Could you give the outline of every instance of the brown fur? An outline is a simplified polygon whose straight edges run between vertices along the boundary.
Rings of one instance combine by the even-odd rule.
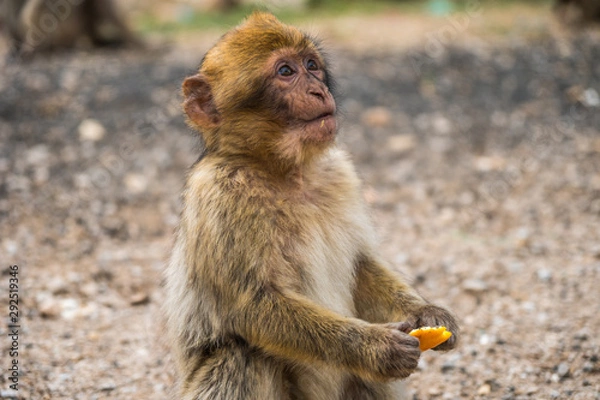
[[[4,34],[9,38],[12,50],[15,54],[27,56],[33,53],[86,44],[97,46],[132,44],[140,44],[131,33],[123,20],[119,15],[112,0],[3,0],[0,10],[0,18],[5,25]]]
[[[447,311],[429,304],[382,263],[375,254],[371,224],[362,200],[359,182],[347,155],[335,146],[335,120],[321,115],[335,108],[327,65],[314,41],[296,29],[282,24],[269,14],[255,13],[243,24],[223,37],[206,55],[198,74],[184,81],[184,106],[191,125],[201,130],[206,147],[205,155],[191,169],[183,196],[184,207],[172,257],[166,273],[166,311],[181,375],[181,399],[393,399],[400,395],[394,380],[407,377],[416,368],[419,356],[418,341],[405,333],[410,328],[433,323],[445,324],[457,335],[456,321]],[[276,73],[282,60],[298,69],[292,78],[283,78]],[[303,68],[305,60],[314,60],[319,68]],[[455,338],[445,348],[454,347]]]
[[[560,21],[573,27],[580,27],[592,23],[600,23],[600,1],[596,0],[556,0],[554,6],[554,11]]]

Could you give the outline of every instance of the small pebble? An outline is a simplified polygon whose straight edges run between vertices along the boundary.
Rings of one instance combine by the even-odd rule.
[[[143,305],[148,303],[150,302],[150,298],[149,294],[144,292],[140,292],[135,294],[131,296],[129,300],[131,305],[135,306],[139,305]]]
[[[431,396],[438,396],[442,394],[442,392],[440,388],[436,387],[432,387],[428,389],[428,394]]]
[[[506,165],[506,159],[498,157],[492,157],[482,156],[475,159],[475,166],[478,171],[484,172],[495,171],[499,171],[504,169]]]
[[[47,318],[51,319],[55,318],[59,316],[61,312],[61,308],[58,302],[52,298],[48,298],[42,301],[38,306],[38,310],[40,314],[43,318]]]
[[[80,141],[87,141],[96,142],[101,140],[105,135],[106,131],[103,125],[98,121],[94,119],[87,119],[82,121],[78,127],[79,137]]]
[[[582,369],[582,371],[586,373],[590,373],[594,371],[594,365],[592,362],[588,361],[587,361],[583,364]]]
[[[454,353],[445,360],[441,367],[441,371],[444,373],[448,372],[456,368],[458,362],[462,357],[460,353]]]
[[[588,88],[583,92],[582,101],[583,104],[588,107],[600,107],[600,97],[596,91],[596,90],[592,88]]]
[[[463,280],[462,285],[461,285],[464,291],[474,293],[481,293],[485,292],[489,288],[488,284],[484,281],[479,279],[468,279],[464,281]]]
[[[35,166],[42,166],[47,163],[50,156],[50,151],[46,145],[40,144],[34,146],[26,151],[25,157],[27,164]]]
[[[438,114],[433,119],[432,123],[434,131],[438,134],[442,135],[446,135],[450,133],[452,131],[453,127],[451,121],[447,118],[443,116]]]
[[[537,393],[539,391],[539,387],[535,386],[529,386],[531,387],[527,387],[524,392],[528,395],[531,395]]]
[[[574,334],[573,337],[576,340],[581,341],[585,341],[589,339],[589,335],[588,331],[584,328]]]
[[[401,153],[406,152],[415,148],[417,142],[415,136],[410,134],[399,134],[397,135],[393,135],[388,138],[388,149],[395,153]]]
[[[0,398],[5,399],[18,399],[20,394],[18,393],[20,392],[10,389],[3,389],[1,390],[0,391]]]
[[[491,387],[490,385],[486,383],[478,388],[477,393],[479,395],[489,395],[491,392]]]
[[[362,122],[367,125],[371,127],[386,127],[390,125],[392,121],[392,115],[391,111],[387,108],[383,107],[373,107],[364,111],[361,117]]]
[[[557,375],[561,378],[565,378],[569,376],[570,372],[570,368],[568,364],[566,363],[560,363],[558,366],[556,371]]]
[[[131,173],[125,176],[124,181],[126,187],[129,192],[133,194],[138,194],[142,193],[146,191],[149,183],[147,178],[143,174]]]
[[[116,384],[112,382],[105,382],[107,383],[103,383],[99,386],[99,390],[102,391],[111,391],[116,389]]]
[[[46,288],[54,295],[66,294],[69,290],[69,286],[67,282],[60,276],[55,276],[50,278],[46,284]]]
[[[537,271],[537,276],[540,281],[545,283],[551,281],[552,277],[552,271],[548,269],[542,268]]]

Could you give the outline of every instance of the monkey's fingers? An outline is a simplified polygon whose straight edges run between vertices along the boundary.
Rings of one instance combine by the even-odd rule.
[[[423,327],[413,330],[408,334],[419,339],[420,343],[420,350],[423,351],[433,348],[448,340],[452,336],[451,332],[447,330],[445,326],[438,327]]]
[[[408,322],[405,321],[401,322],[396,322],[383,324],[388,328],[393,329],[403,332],[407,334],[412,330],[413,325]]]

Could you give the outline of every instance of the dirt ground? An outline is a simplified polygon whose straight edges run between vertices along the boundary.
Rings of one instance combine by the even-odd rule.
[[[393,267],[407,275],[424,296],[453,310],[462,322],[462,346],[449,353],[424,352],[419,370],[406,381],[414,399],[600,399],[600,44],[599,31],[558,32],[545,13],[524,13],[514,18],[519,28],[480,34],[489,17],[462,13],[463,29],[451,19],[424,22],[415,40],[414,24],[400,14],[362,20],[365,32],[380,32],[370,41],[348,40],[348,27],[357,23],[355,17],[316,27],[326,38],[337,77],[341,118],[340,144],[349,150],[363,179],[365,199],[371,204],[383,253]],[[179,84],[194,70],[214,36],[197,34],[153,50],[59,54],[22,63],[4,62],[0,68],[0,302],[5,323],[0,328],[0,398],[39,399],[170,399],[174,375],[160,311],[162,301],[161,274],[170,249],[180,207],[179,196],[186,169],[199,156],[199,141],[185,125],[179,105]],[[9,356],[11,345],[8,312],[10,265],[18,265],[19,324],[17,358]],[[14,358],[19,362],[19,392],[11,390],[8,371]]]

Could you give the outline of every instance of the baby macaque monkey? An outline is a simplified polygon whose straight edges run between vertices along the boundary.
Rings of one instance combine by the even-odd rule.
[[[559,20],[563,23],[577,28],[590,24],[600,22],[600,0],[556,0],[554,3],[554,11]]]
[[[9,40],[10,47],[14,55],[30,56],[37,52],[73,47],[88,41],[94,46],[116,46],[128,44],[141,44],[128,28],[118,11],[113,0],[1,0],[0,5],[0,29],[0,33],[4,33]]]
[[[374,246],[373,231],[361,193],[359,180],[347,155],[336,146],[336,103],[331,92],[332,80],[318,43],[297,29],[283,24],[270,14],[257,12],[227,34],[204,57],[199,72],[183,81],[184,107],[190,125],[201,133],[205,147],[204,154],[190,170],[183,196],[183,209],[173,252],[166,274],[166,311],[181,377],[179,398],[186,400],[377,399],[400,399],[396,384],[416,369],[420,355],[419,340],[407,334],[413,327],[445,325],[454,335],[435,349],[444,351],[455,347],[459,330],[455,318],[446,310],[427,302],[381,261]]]

